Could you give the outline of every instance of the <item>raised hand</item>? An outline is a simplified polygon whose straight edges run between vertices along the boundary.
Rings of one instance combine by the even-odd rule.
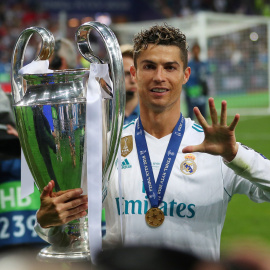
[[[202,152],[214,155],[218,155],[222,156],[225,160],[229,162],[233,160],[237,153],[238,149],[238,145],[236,142],[235,133],[235,129],[241,115],[236,114],[232,122],[228,127],[227,122],[227,105],[226,101],[222,101],[222,106],[221,111],[220,122],[218,122],[218,117],[213,98],[209,98],[209,106],[212,125],[209,125],[205,119],[202,115],[197,107],[194,108],[194,112],[199,122],[203,129],[205,134],[205,138],[203,142],[199,145],[189,146],[185,147],[182,152],[185,153],[198,152]]]
[[[48,228],[54,226],[59,226],[69,222],[75,219],[81,218],[87,214],[86,210],[88,209],[87,199],[87,195],[81,195],[83,191],[79,188],[65,191],[53,192],[53,189],[55,184],[53,180],[51,180],[46,187],[44,187],[43,191],[40,196],[41,206],[37,213],[37,220],[42,228]]]

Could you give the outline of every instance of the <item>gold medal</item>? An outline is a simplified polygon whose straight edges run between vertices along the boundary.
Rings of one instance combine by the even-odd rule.
[[[156,207],[155,207],[148,210],[145,216],[146,223],[151,227],[159,227],[163,222],[165,218],[163,211]]]

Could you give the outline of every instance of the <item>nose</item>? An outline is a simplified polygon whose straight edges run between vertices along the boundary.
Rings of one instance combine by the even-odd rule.
[[[161,82],[165,81],[165,77],[164,70],[162,67],[157,67],[154,74],[153,80],[157,82]]]

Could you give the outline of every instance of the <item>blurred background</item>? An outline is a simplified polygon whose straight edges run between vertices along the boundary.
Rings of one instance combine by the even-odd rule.
[[[12,51],[17,38],[21,31],[30,26],[43,26],[52,32],[55,38],[69,38],[74,44],[74,35],[78,27],[84,22],[95,20],[109,25],[117,36],[120,44],[131,43],[135,33],[153,24],[166,22],[181,29],[186,34],[190,49],[194,43],[199,43],[201,50],[201,59],[208,62],[209,70],[211,75],[208,79],[210,87],[208,95],[215,96],[221,99],[225,97],[230,102],[230,109],[235,108],[243,114],[269,114],[270,110],[269,93],[269,69],[268,56],[270,51],[269,38],[270,1],[266,0],[243,1],[221,0],[155,0],[146,1],[140,0],[105,0],[101,2],[93,0],[81,0],[77,1],[67,0],[45,0],[41,1],[29,0],[12,0],[0,2],[0,85],[7,94],[11,91],[10,80],[10,68]],[[37,46],[40,41],[39,37],[34,37],[30,41],[27,47],[24,60],[25,64],[31,62],[37,53]],[[93,35],[92,47],[103,58],[106,52],[97,36]],[[88,65],[78,54],[77,67]],[[236,113],[232,110],[232,114]]]
[[[75,44],[74,36],[78,27],[86,21],[99,21],[110,26],[117,36],[120,45],[126,43],[131,43],[135,33],[154,24],[160,24],[164,22],[179,28],[186,34],[190,49],[196,43],[200,44],[201,51],[200,58],[208,63],[209,71],[207,78],[209,86],[208,96],[214,96],[218,106],[223,99],[228,100],[229,115],[233,116],[236,112],[240,113],[241,119],[236,131],[238,140],[262,153],[270,159],[270,64],[269,60],[270,48],[270,0],[256,0],[252,1],[238,0],[108,0],[98,1],[94,0],[10,0],[0,2],[0,87],[11,102],[11,89],[10,80],[11,58],[15,43],[21,31],[28,27],[35,26],[43,26],[52,32],[55,38],[66,38]],[[239,243],[245,239],[255,239],[270,246],[270,235],[268,227],[270,220],[270,209],[269,204],[256,204],[241,196],[235,196],[229,206],[222,237],[221,247],[224,254],[233,242]],[[39,37],[33,35],[26,49],[24,64],[30,63],[38,52],[37,48],[40,41]],[[94,35],[91,40],[94,51],[102,58],[106,58],[106,52],[98,36]],[[0,243],[7,235],[7,221],[4,217],[5,210],[2,203],[0,209]],[[76,67],[89,67],[88,63],[78,53]],[[187,115],[187,105],[182,97],[182,111]],[[33,217],[28,223],[28,228],[32,230]],[[4,187],[0,185],[0,197],[1,191]],[[36,210],[39,207],[36,201]],[[4,141],[0,140],[2,146]]]

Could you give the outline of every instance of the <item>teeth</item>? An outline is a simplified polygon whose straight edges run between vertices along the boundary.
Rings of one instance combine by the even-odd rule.
[[[163,89],[157,88],[158,89],[153,89],[150,91],[155,92],[162,93],[167,91],[167,89]]]

